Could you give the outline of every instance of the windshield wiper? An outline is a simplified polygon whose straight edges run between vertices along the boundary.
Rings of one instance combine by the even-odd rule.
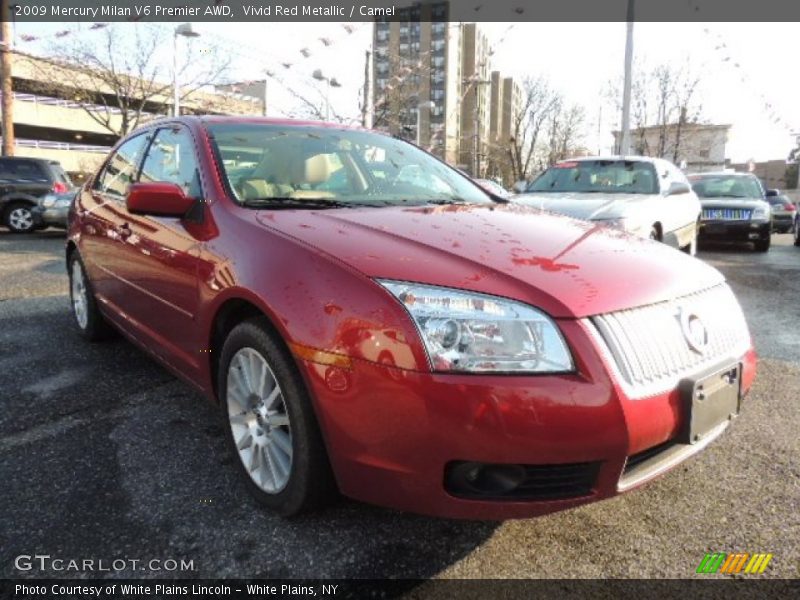
[[[331,208],[340,208],[354,206],[354,204],[342,202],[338,200],[327,198],[304,198],[274,197],[272,198],[253,198],[242,200],[240,205],[250,208],[273,209],[295,209],[299,208],[308,209]]]

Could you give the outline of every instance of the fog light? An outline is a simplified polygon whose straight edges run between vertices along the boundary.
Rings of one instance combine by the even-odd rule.
[[[522,465],[504,464],[489,464],[470,462],[461,462],[453,465],[448,471],[446,477],[446,486],[450,491],[460,494],[495,496],[507,494],[512,492],[525,480],[525,470]]]
[[[760,238],[760,234],[756,233],[750,233],[749,235],[749,239],[754,240],[756,240]]]

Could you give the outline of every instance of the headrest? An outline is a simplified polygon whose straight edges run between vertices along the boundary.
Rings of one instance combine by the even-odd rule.
[[[303,183],[314,184],[322,183],[328,180],[331,174],[331,162],[327,154],[317,154],[305,160],[304,171],[304,179]]]

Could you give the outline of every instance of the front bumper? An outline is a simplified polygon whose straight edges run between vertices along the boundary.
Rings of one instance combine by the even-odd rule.
[[[41,206],[35,206],[31,211],[36,228],[47,227],[55,227],[65,229],[67,228],[67,221],[69,206],[63,207],[59,207],[45,208]]]
[[[701,222],[699,233],[699,239],[703,239],[719,241],[736,241],[740,242],[765,240],[770,238],[772,227],[770,221],[734,221],[709,220]]]
[[[451,518],[486,519],[524,518],[540,515],[610,497],[649,480],[689,456],[637,475],[636,481],[622,477],[628,458],[677,438],[684,425],[682,402],[678,390],[645,399],[629,400],[612,379],[598,349],[577,321],[559,323],[572,346],[577,368],[576,374],[528,376],[437,374],[408,371],[355,359],[350,369],[300,361],[320,421],[339,488],[345,495],[367,502],[407,511]],[[551,499],[488,499],[458,497],[447,490],[445,478],[450,467],[463,461],[491,464],[573,469],[578,465],[591,465],[592,483],[581,495]],[[742,390],[749,389],[755,370],[755,353],[751,350],[742,360]]]

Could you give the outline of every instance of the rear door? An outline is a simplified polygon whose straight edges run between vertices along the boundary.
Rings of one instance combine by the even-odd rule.
[[[95,293],[101,302],[109,306],[118,314],[120,305],[124,303],[126,288],[121,277],[124,263],[124,234],[122,227],[126,220],[125,199],[129,187],[137,178],[139,166],[150,138],[146,132],[127,140],[110,156],[91,186],[85,186],[81,191],[77,207],[81,214],[80,251]]]

